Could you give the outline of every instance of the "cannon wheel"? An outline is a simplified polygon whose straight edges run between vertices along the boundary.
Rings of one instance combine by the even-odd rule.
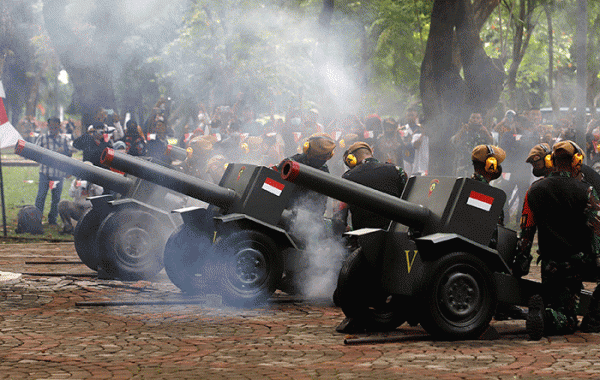
[[[96,241],[96,236],[101,224],[109,212],[105,209],[100,209],[92,208],[86,212],[78,222],[74,230],[74,244],[77,253],[82,262],[92,270],[98,270],[100,263],[100,256]]]
[[[421,298],[425,302],[422,306],[421,324],[429,334],[444,339],[473,339],[479,337],[489,325],[498,301],[492,274],[483,261],[468,253],[455,252],[427,264],[425,279],[429,279]]]
[[[276,246],[272,239],[262,233],[254,231],[240,231],[224,237],[216,244],[211,265],[211,275],[225,303],[234,306],[250,307],[259,305],[267,301],[276,289],[276,285],[282,276],[283,266]]]
[[[207,291],[206,275],[204,267],[212,249],[211,236],[183,223],[173,233],[167,241],[164,254],[164,264],[166,273],[169,278],[178,288],[187,293],[194,294],[198,294]]]
[[[371,266],[362,253],[362,249],[358,248],[348,256],[340,271],[337,288],[334,294],[334,302],[341,307],[345,315],[350,318],[355,318],[365,323],[369,329],[384,331],[392,330],[403,324],[406,319],[397,300],[399,296],[394,297],[384,293],[377,285],[379,280]]]
[[[158,274],[163,267],[163,255],[167,237],[166,226],[162,225],[157,218],[148,212],[129,207],[111,213],[102,224],[98,233],[97,241],[100,252],[101,266],[110,274],[125,280],[151,279]]]

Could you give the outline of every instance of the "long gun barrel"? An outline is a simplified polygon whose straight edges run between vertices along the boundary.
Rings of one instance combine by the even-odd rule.
[[[127,194],[133,185],[134,181],[121,175],[102,168],[84,163],[78,160],[25,141],[20,139],[15,146],[15,153],[21,156],[43,164],[98,185],[121,194]]]
[[[360,184],[331,175],[322,171],[294,161],[288,160],[282,166],[281,175],[283,179],[336,199],[346,202],[376,213],[384,217],[414,228],[426,227],[432,220],[430,210],[420,205],[408,202],[394,196],[381,192]]]
[[[115,151],[110,148],[106,148],[102,154],[101,159],[102,163],[115,169],[122,171],[183,194],[223,208],[227,208],[235,202],[237,195],[235,191],[197,178],[136,157]]]

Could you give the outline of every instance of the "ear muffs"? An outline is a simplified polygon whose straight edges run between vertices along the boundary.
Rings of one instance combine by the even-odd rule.
[[[350,153],[345,157],[344,161],[347,167],[351,168],[350,169],[354,168],[357,164],[357,160],[355,156],[351,153]]]
[[[307,141],[303,144],[303,152],[304,154],[308,153],[308,152],[310,148],[310,143],[311,142]]]
[[[497,160],[494,156],[494,151],[492,146],[491,145],[487,145],[488,153],[489,151],[488,156],[485,163],[485,171],[489,173],[497,173],[498,171],[498,164]]]

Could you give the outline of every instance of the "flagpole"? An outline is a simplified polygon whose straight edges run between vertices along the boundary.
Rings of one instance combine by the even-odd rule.
[[[5,206],[5,199],[4,190],[2,169],[1,152],[1,147],[0,149],[0,196],[2,203],[2,211],[3,229],[4,237],[7,238],[7,228]],[[5,49],[0,60],[0,87],[2,87],[3,66],[6,58],[8,54],[8,49]],[[1,90],[2,94],[4,92],[3,87]],[[2,146],[1,139],[0,141],[0,147]],[[1,95],[4,97],[4,94]]]
[[[2,200],[2,209],[3,231],[5,239],[7,236],[7,224],[6,220],[5,201],[4,189],[3,180],[2,168],[1,153],[1,149],[0,151],[0,196]]]

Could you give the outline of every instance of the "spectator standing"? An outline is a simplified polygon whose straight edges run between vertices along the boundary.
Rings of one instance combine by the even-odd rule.
[[[39,178],[38,191],[35,202],[35,206],[43,213],[48,190],[51,190],[51,201],[50,210],[48,216],[48,224],[57,226],[58,206],[62,192],[64,181],[66,174],[54,168],[42,164],[40,167]],[[61,121],[57,118],[50,118],[48,121],[48,131],[38,136],[35,144],[42,147],[67,156],[71,157],[71,151],[67,137],[60,134]]]
[[[453,136],[452,136],[450,141],[455,151],[455,165],[456,175],[460,177],[466,177],[470,175],[471,169],[471,154],[473,149],[479,145],[487,145],[492,144],[493,140],[492,136],[488,130],[482,125],[482,117],[480,113],[475,112],[470,115],[468,124],[464,124],[462,128]]]

